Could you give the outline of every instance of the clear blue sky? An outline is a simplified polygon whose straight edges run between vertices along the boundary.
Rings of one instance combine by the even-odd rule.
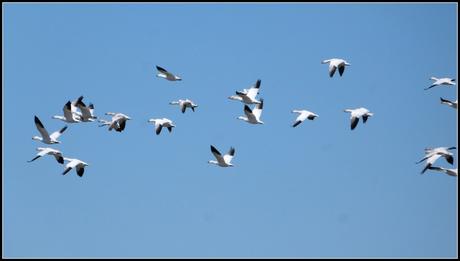
[[[94,4],[3,4],[3,255],[9,257],[391,257],[454,257],[458,255],[458,179],[435,172],[419,175],[423,166],[414,163],[424,156],[424,147],[457,146],[457,111],[439,103],[439,97],[456,100],[458,86],[423,89],[431,84],[430,76],[457,78],[457,4]],[[108,111],[121,112],[133,117],[122,134],[97,127],[97,123],[71,124],[55,148],[62,150],[65,156],[78,158],[90,164],[82,179],[73,170],[62,177],[64,167],[48,156],[27,164],[36,154],[35,148],[47,146],[31,139],[37,132],[33,119],[36,114],[52,132],[65,124],[50,117],[61,114],[64,103],[84,94],[84,102],[94,102],[96,115],[103,119]],[[237,119],[243,112],[243,104],[226,98],[258,80],[262,80],[260,96],[266,100],[262,118],[266,125],[251,125]],[[213,158],[210,149],[211,143],[223,152],[235,146],[234,168],[222,168],[206,163]],[[365,107],[375,114],[366,124],[350,130],[349,116],[343,109]],[[341,77],[328,78],[328,68],[320,61],[335,57],[344,58],[352,64]],[[156,117],[170,118],[178,125],[171,134],[163,132],[158,137],[147,120]],[[306,109],[319,114],[319,118],[291,128],[296,115],[290,112],[294,109]],[[187,97],[200,104],[196,111],[183,114],[168,102]],[[159,65],[183,77],[183,82],[171,82],[155,77],[154,65]],[[450,167],[443,159],[436,165]]]

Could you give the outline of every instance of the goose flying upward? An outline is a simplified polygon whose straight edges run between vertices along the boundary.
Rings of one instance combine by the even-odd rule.
[[[160,77],[166,79],[170,81],[180,81],[182,80],[181,77],[180,77],[169,72],[165,69],[159,66],[156,66],[156,67],[158,71],[157,77]]]
[[[260,120],[260,117],[262,112],[264,100],[262,98],[260,101],[260,104],[256,104],[253,110],[250,109],[248,105],[245,104],[244,107],[244,112],[246,116],[239,116],[238,119],[245,121],[252,124],[264,124],[264,122]]]
[[[65,169],[62,175],[64,175],[69,172],[72,168],[75,168],[78,176],[82,177],[84,173],[84,168],[85,166],[89,166],[90,165],[78,159],[64,158],[65,161],[69,161],[70,162],[65,165]]]
[[[42,137],[36,136],[32,137],[32,139],[43,142],[43,143],[48,144],[52,144],[61,143],[61,142],[57,140],[67,128],[67,126],[64,127],[58,131],[53,132],[50,136],[48,132],[43,125],[37,116],[35,116],[34,119],[35,124],[37,129],[40,133]]]
[[[211,151],[214,156],[217,159],[208,161],[208,163],[217,165],[221,167],[232,167],[234,166],[231,162],[233,158],[235,153],[235,150],[232,146],[230,149],[228,153],[223,156],[222,155],[212,144],[211,147]]]
[[[292,126],[292,127],[296,127],[297,126],[305,120],[307,119],[312,120],[316,119],[315,118],[315,117],[319,117],[318,115],[312,112],[305,110],[293,110],[292,113],[297,113],[299,114],[294,123]]]
[[[322,64],[329,64],[329,76],[332,78],[335,72],[337,68],[341,77],[344,72],[345,68],[345,66],[349,66],[352,65],[343,59],[333,58],[331,59],[324,60],[323,59]]]
[[[238,100],[246,104],[259,104],[262,102],[255,98],[259,92],[260,88],[261,81],[262,80],[258,79],[255,84],[248,89],[244,89],[243,91],[236,91],[236,95],[234,95],[227,98],[234,100]]]
[[[40,147],[36,150],[39,151],[36,156],[31,160],[27,162],[31,162],[45,155],[53,155],[58,163],[63,164],[64,162],[63,156],[61,152],[58,150],[50,148],[42,148]]]

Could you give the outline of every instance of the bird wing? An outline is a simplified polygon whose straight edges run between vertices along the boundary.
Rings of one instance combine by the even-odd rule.
[[[235,153],[235,150],[232,146],[229,151],[226,155],[223,156],[223,160],[228,164],[230,163],[233,158]]]
[[[339,71],[339,74],[341,77],[345,69],[345,65],[342,65],[338,67]]]
[[[351,118],[351,130],[355,129],[355,128],[357,125],[359,121],[359,119],[360,118],[353,116]]]
[[[67,129],[67,125],[65,126],[61,129],[58,131],[53,132],[50,136],[50,138],[55,140],[59,138],[59,136],[61,136],[63,132]]]
[[[260,104],[256,104],[256,105],[252,111],[252,114],[257,118],[255,119],[260,119],[261,114],[262,112],[264,100],[262,99],[260,99]]]
[[[159,66],[156,66],[157,70],[162,73],[167,74],[169,73],[167,70]]]
[[[34,119],[35,123],[35,124],[43,139],[46,140],[50,140],[50,137],[47,131],[37,116],[36,115]]]
[[[84,173],[84,165],[80,163],[80,164],[77,165],[76,168],[77,175],[80,177],[82,177]]]
[[[256,96],[259,92],[261,80],[259,79],[258,79],[255,85],[250,88],[247,92],[246,96],[247,96],[252,99],[255,99]]]
[[[248,105],[245,105],[244,108],[244,112],[248,119],[248,120],[253,121],[257,121],[255,115],[254,115],[252,110],[250,109]]]
[[[157,135],[159,135],[161,132],[162,128],[162,124],[161,124],[157,121],[155,121],[155,130]]]
[[[334,74],[336,70],[336,66],[331,63],[329,65],[329,76],[332,77],[333,77]]]
[[[211,151],[212,153],[215,157],[218,162],[218,163],[223,164],[225,164],[225,161],[220,152],[212,145],[211,146]]]

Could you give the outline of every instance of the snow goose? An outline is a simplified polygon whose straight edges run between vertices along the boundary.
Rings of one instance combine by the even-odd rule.
[[[454,160],[453,153],[449,152],[449,150],[453,150],[457,148],[455,146],[453,147],[444,147],[430,148],[426,148],[425,151],[425,157],[418,161],[417,164],[422,162],[436,155],[438,155],[444,157],[449,164],[450,162],[451,166],[454,162]],[[434,159],[436,160],[440,157],[438,157]],[[435,161],[431,162],[434,163],[434,162]]]
[[[368,109],[361,107],[362,108],[352,109],[345,109],[344,112],[348,112],[351,113],[350,120],[351,118],[351,130],[354,130],[357,125],[359,121],[359,118],[362,117],[363,119],[363,123],[367,123],[366,122],[368,118],[369,117],[373,116],[373,113],[370,113]]]
[[[112,116],[112,120],[111,121],[103,120],[99,120],[100,123],[103,123],[98,127],[109,126],[109,130],[110,132],[113,128],[114,129],[118,132],[122,132],[125,128],[127,119],[128,120],[130,120],[132,119],[128,116],[122,113],[119,113],[107,112],[106,115],[110,115]]]
[[[440,96],[441,104],[445,104],[455,109],[457,109],[457,104],[458,106],[457,100],[456,100],[453,102],[449,100],[445,99],[444,99],[441,97]]]
[[[450,169],[439,167],[429,167],[428,169],[437,171],[442,172],[443,172],[448,175],[450,176],[454,176],[457,177],[458,175],[458,169]]]
[[[185,113],[187,107],[191,108],[194,113],[196,107],[198,107],[199,106],[192,101],[188,99],[183,100],[181,99],[177,100],[179,101],[173,101],[168,104],[173,105],[179,105],[180,109],[182,113]]]
[[[329,76],[332,77],[333,77],[334,74],[337,68],[339,71],[341,77],[345,69],[345,66],[349,66],[352,65],[343,59],[333,58],[331,59],[323,60],[322,63],[323,64],[329,63]]]
[[[172,128],[175,127],[175,126],[172,121],[166,118],[161,118],[163,119],[149,119],[148,122],[155,124],[155,131],[158,136],[160,134],[163,127],[166,127],[170,133],[171,131],[172,133]]]
[[[53,155],[60,164],[63,164],[64,162],[63,156],[61,152],[58,150],[51,148],[42,148],[40,147],[36,150],[39,151],[36,156],[31,160],[27,162],[31,162],[45,155]]]
[[[260,104],[260,101],[255,98],[256,96],[259,92],[261,81],[262,80],[258,79],[255,84],[248,89],[244,89],[243,91],[236,91],[236,95],[234,95],[227,98],[234,100],[238,100],[246,104]]]
[[[68,123],[77,123],[81,122],[81,117],[77,114],[76,109],[72,102],[69,101],[64,105],[63,110],[64,116],[62,116],[56,115],[51,118],[56,119],[58,119]]]
[[[235,152],[235,150],[232,146],[230,149],[228,153],[223,156],[221,154],[212,144],[211,146],[211,151],[214,156],[215,156],[216,160],[209,160],[208,163],[217,165],[223,167],[231,167],[235,166],[231,163],[232,158],[233,159]]]
[[[170,81],[180,81],[182,80],[181,77],[180,77],[169,72],[165,69],[159,66],[156,66],[156,67],[158,71],[157,77],[165,78],[166,79]]]
[[[61,142],[57,140],[62,133],[67,129],[67,125],[58,131],[53,132],[50,136],[47,131],[37,116],[36,115],[34,119],[36,127],[40,133],[42,137],[36,136],[32,137],[32,139],[36,140],[41,141],[46,144],[52,144],[61,143]]]
[[[445,85],[456,85],[455,80],[456,79],[446,78],[441,78],[439,79],[435,77],[433,77],[429,78],[435,82],[430,86],[424,89],[427,90],[436,86]]]
[[[81,121],[86,122],[93,122],[93,121],[98,118],[94,115],[94,106],[92,103],[87,106],[86,105],[82,100],[84,98],[81,95],[77,101],[76,106],[80,109],[81,113],[80,117]]]
[[[294,123],[292,126],[292,127],[296,127],[297,126],[305,120],[307,119],[312,120],[316,119],[315,118],[315,117],[319,117],[318,115],[312,112],[305,110],[293,110],[292,113],[297,113],[299,114]]]
[[[244,112],[246,116],[239,116],[238,119],[245,121],[252,124],[264,124],[264,122],[260,120],[261,112],[262,114],[263,104],[263,99],[261,99],[260,102],[260,104],[256,104],[253,110],[250,109],[248,105],[245,104],[244,108]]]
[[[62,175],[64,175],[69,172],[72,168],[75,168],[78,176],[82,177],[84,173],[84,168],[85,166],[89,166],[90,165],[78,159],[65,158],[63,159],[70,162],[65,165],[65,169]]]

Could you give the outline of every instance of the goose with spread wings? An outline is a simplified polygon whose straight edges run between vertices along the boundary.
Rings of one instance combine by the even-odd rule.
[[[453,153],[450,152],[450,150],[453,150],[457,148],[454,146],[452,147],[447,147],[427,148],[425,150],[425,157],[419,161],[415,163],[418,164],[426,160],[426,164],[424,169],[422,170],[422,174],[434,164],[440,157],[444,157],[447,162],[452,165],[454,164],[454,160]]]
[[[53,132],[50,136],[48,132],[42,123],[36,115],[34,119],[35,124],[38,131],[40,132],[41,136],[33,136],[32,139],[35,140],[40,141],[46,144],[52,144],[61,143],[61,142],[57,140],[67,128],[67,126],[65,126],[58,131]]]
[[[452,108],[457,109],[458,104],[457,100],[453,101],[448,100],[446,99],[442,99],[444,98],[440,97],[441,104],[445,104]]]
[[[196,107],[198,107],[198,105],[194,103],[194,102],[189,99],[184,99],[186,100],[180,99],[177,101],[173,101],[168,104],[173,105],[179,105],[180,109],[182,113],[185,113],[187,107],[188,108],[192,108],[190,109],[194,112]]]
[[[65,169],[63,173],[61,174],[63,175],[67,174],[72,168],[75,168],[78,176],[81,177],[83,176],[85,166],[89,166],[90,165],[78,159],[64,158],[65,161],[69,161],[70,162],[65,165]]]
[[[131,119],[130,117],[122,113],[107,112],[106,115],[110,115],[112,116],[112,120],[111,121],[103,120],[99,120],[100,123],[103,123],[98,127],[109,126],[109,129],[107,130],[111,131],[113,129],[114,129],[118,132],[122,132],[125,129],[126,125],[126,121]]]
[[[214,156],[217,159],[215,160],[209,160],[208,163],[220,166],[221,167],[232,167],[234,166],[231,162],[233,158],[235,153],[235,150],[232,146],[230,149],[228,153],[222,156],[222,155],[212,144],[211,147],[211,151]]]
[[[458,169],[450,169],[441,167],[431,166],[429,167],[428,168],[428,169],[437,171],[442,172],[450,176],[454,176],[457,177],[458,175]]]
[[[340,77],[343,74],[346,66],[348,66],[352,65],[345,60],[343,59],[333,58],[331,59],[324,60],[323,59],[322,64],[329,64],[329,76],[332,77],[336,73],[334,72],[338,69]]]
[[[297,113],[299,114],[294,123],[292,126],[292,127],[296,127],[297,126],[301,123],[307,119],[309,120],[313,120],[317,117],[319,117],[318,115],[312,112],[305,110],[292,110],[292,113]]]
[[[38,146],[37,151],[39,151],[36,156],[31,160],[27,162],[31,162],[45,155],[53,155],[58,163],[63,164],[64,162],[63,156],[61,152],[61,151],[51,148],[45,148],[39,147]]]
[[[429,87],[425,88],[425,90],[427,90],[437,86],[446,85],[456,85],[455,80],[456,79],[448,78],[441,78],[431,77],[430,79],[434,81]]]
[[[243,91],[236,91],[236,95],[235,95],[228,97],[229,99],[233,100],[237,100],[242,102],[246,104],[260,104],[261,102],[262,101],[256,99],[257,94],[259,93],[261,81],[262,80],[258,79],[255,84],[248,89],[243,89]]]
[[[182,79],[182,78],[178,76],[171,73],[165,69],[159,66],[156,66],[156,68],[158,71],[157,77],[160,77],[166,79],[170,81],[181,81]]]
[[[366,123],[369,117],[373,116],[373,112],[372,114],[368,109],[361,107],[362,108],[352,109],[345,109],[344,112],[349,112],[350,114],[351,126],[350,124],[351,130],[354,130],[356,127],[359,121],[359,118],[362,117],[363,121],[363,123]]]
[[[167,128],[170,133],[172,132],[172,128],[176,127],[175,126],[173,122],[170,119],[164,118],[160,119],[149,119],[148,122],[153,123],[155,126],[155,131],[156,135],[158,135],[160,134],[163,127]]]

